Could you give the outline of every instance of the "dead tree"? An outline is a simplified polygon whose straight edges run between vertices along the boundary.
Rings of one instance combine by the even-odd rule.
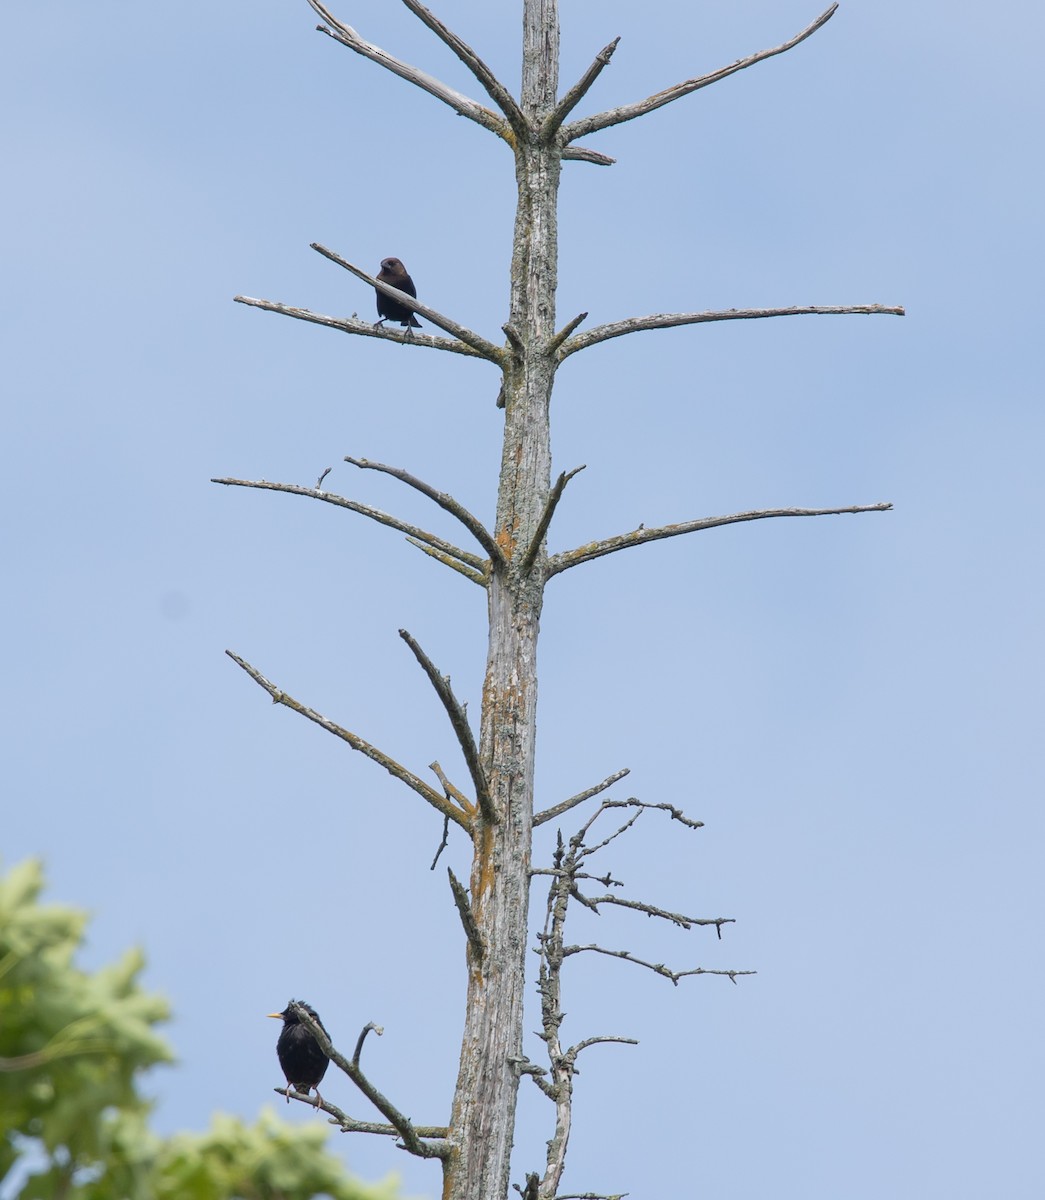
[[[353,511],[405,534],[410,543],[488,593],[489,641],[478,741],[449,683],[408,631],[399,631],[445,707],[468,771],[467,788],[454,785],[437,762],[431,765],[437,788],[368,742],[293,698],[240,656],[231,656],[276,701],[315,722],[391,772],[471,840],[473,857],[468,889],[449,874],[467,945],[468,985],[459,1075],[447,1124],[416,1125],[375,1088],[358,1065],[363,1036],[351,1061],[337,1051],[317,1026],[311,1026],[328,1054],[381,1113],[383,1121],[359,1121],[324,1101],[321,1106],[345,1129],[395,1137],[407,1152],[442,1163],[444,1200],[506,1200],[519,1080],[528,1075],[554,1105],[555,1117],[543,1172],[530,1172],[519,1190],[528,1200],[565,1200],[559,1189],[570,1131],[573,1075],[578,1054],[598,1042],[629,1039],[590,1037],[568,1047],[560,1041],[562,966],[569,957],[586,952],[609,954],[677,981],[703,969],[673,970],[621,950],[568,944],[564,934],[568,904],[629,907],[680,926],[713,925],[719,936],[727,918],[694,918],[621,897],[610,874],[593,876],[588,861],[650,809],[662,810],[684,825],[698,825],[670,806],[607,799],[557,851],[551,866],[535,869],[531,862],[532,828],[606,792],[626,771],[540,813],[533,812],[538,637],[545,584],[555,575],[600,557],[652,541],[728,524],[774,518],[883,511],[889,503],[748,511],[638,529],[549,556],[545,536],[575,467],[552,480],[549,405],[557,369],[567,357],[609,339],[656,328],[783,316],[904,313],[900,307],[863,305],[666,313],[626,318],[580,332],[587,313],[556,324],[557,196],[563,162],[609,166],[613,160],[582,142],[606,128],[637,118],[800,44],[833,17],[835,4],[786,42],[639,100],[575,119],[574,111],[610,62],[617,42],[604,46],[580,79],[560,95],[558,0],[523,0],[522,87],[517,100],[473,50],[417,0],[402,3],[469,68],[490,103],[479,103],[369,42],[317,0],[307,0],[321,19],[320,32],[428,93],[494,135],[511,148],[518,187],[509,310],[499,345],[368,274],[332,250],[314,243],[315,251],[442,329],[446,337],[374,327],[368,323],[241,295],[237,301],[353,334],[486,360],[501,371],[504,433],[495,519],[491,528],[452,497],[405,470],[365,459],[346,459],[358,469],[384,472],[421,493],[456,518],[477,548],[461,547],[383,511],[314,486],[225,478],[214,482],[293,493]],[[527,1060],[522,1043],[529,888],[534,873],[549,876],[547,920],[538,936],[541,1025],[549,1060],[546,1069]],[[602,837],[606,815],[628,812],[624,824]],[[607,891],[602,896],[585,893],[595,881]]]

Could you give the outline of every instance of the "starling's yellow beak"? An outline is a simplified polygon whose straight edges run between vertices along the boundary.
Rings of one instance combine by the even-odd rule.
[[[278,1012],[274,1013],[266,1014],[267,1017],[279,1019],[283,1019],[283,1014]]]

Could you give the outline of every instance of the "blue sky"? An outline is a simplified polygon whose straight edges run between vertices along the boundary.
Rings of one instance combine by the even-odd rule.
[[[682,966],[755,968],[753,979],[667,982],[614,961],[577,961],[565,981],[568,1036],[633,1035],[642,1045],[591,1049],[579,1078],[567,1190],[761,1198],[1039,1197],[1042,951],[1042,223],[1040,9],[1018,2],[998,21],[981,6],[846,0],[828,26],[798,49],[589,142],[617,166],[567,165],[562,192],[559,315],[596,323],[647,312],[797,304],[900,303],[909,315],[734,323],[635,335],[577,354],[562,367],[553,404],[555,470],[588,464],[568,490],[549,537],[553,552],[630,528],[758,507],[894,502],[892,513],[742,525],[639,548],[555,578],[547,590],[541,649],[538,804],[552,804],[627,765],[633,773],[613,794],[678,804],[707,826],[691,836],[651,820],[603,858],[632,896],[697,915],[737,917],[721,943],[615,914],[576,923],[576,936]],[[318,240],[365,268],[402,257],[426,301],[496,341],[506,312],[514,179],[507,149],[475,126],[319,34],[305,0],[144,5],[59,3],[7,12],[0,73],[7,185],[0,193],[7,587],[4,591],[5,862],[42,854],[55,898],[92,910],[88,965],[143,943],[150,985],[170,996],[179,1067],[154,1076],[160,1129],[203,1128],[214,1109],[254,1116],[280,1080],[269,1013],[296,995],[313,1003],[344,1048],[369,1019],[387,1029],[366,1051],[374,1082],[419,1122],[444,1120],[456,1072],[464,981],[461,935],[443,873],[427,871],[441,832],[434,814],[382,772],[265,697],[222,653],[231,647],[292,694],[423,772],[433,757],[462,776],[450,729],[396,629],[409,628],[477,713],[486,639],[483,595],[376,524],[293,497],[215,487],[219,474],[311,484],[330,465],[327,487],[456,538],[451,520],[393,481],[344,465],[346,453],[407,467],[491,518],[502,425],[490,366],[344,335],[232,304],[238,292],[339,314],[371,314],[373,293],[308,248]],[[788,38],[819,11],[796,0],[562,4],[564,88],[615,35],[621,44],[580,113],[630,101]],[[401,5],[371,1],[333,7],[364,36],[474,96],[478,87]],[[518,80],[518,7],[445,0],[435,8],[515,88]],[[398,1169],[410,1195],[437,1195],[437,1172],[372,1139],[339,1139],[349,1165],[368,1179]],[[551,1108],[524,1088],[513,1178],[541,1164]],[[365,1117],[349,1083],[330,1081],[330,1099]],[[466,847],[457,837],[443,859],[466,875]],[[547,858],[555,829],[543,828],[535,859]]]

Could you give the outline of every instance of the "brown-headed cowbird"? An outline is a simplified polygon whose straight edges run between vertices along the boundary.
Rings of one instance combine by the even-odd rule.
[[[375,327],[380,327],[386,319],[398,322],[403,326],[421,328],[420,324],[410,309],[375,288],[378,315],[380,319],[375,323]],[[382,259],[381,269],[376,278],[416,298],[416,289],[413,281],[400,260],[394,257]]]

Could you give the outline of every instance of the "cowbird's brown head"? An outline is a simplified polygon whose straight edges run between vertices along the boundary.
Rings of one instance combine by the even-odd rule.
[[[382,259],[381,266],[382,271],[398,275],[405,274],[405,269],[401,261],[397,258],[393,257]]]

